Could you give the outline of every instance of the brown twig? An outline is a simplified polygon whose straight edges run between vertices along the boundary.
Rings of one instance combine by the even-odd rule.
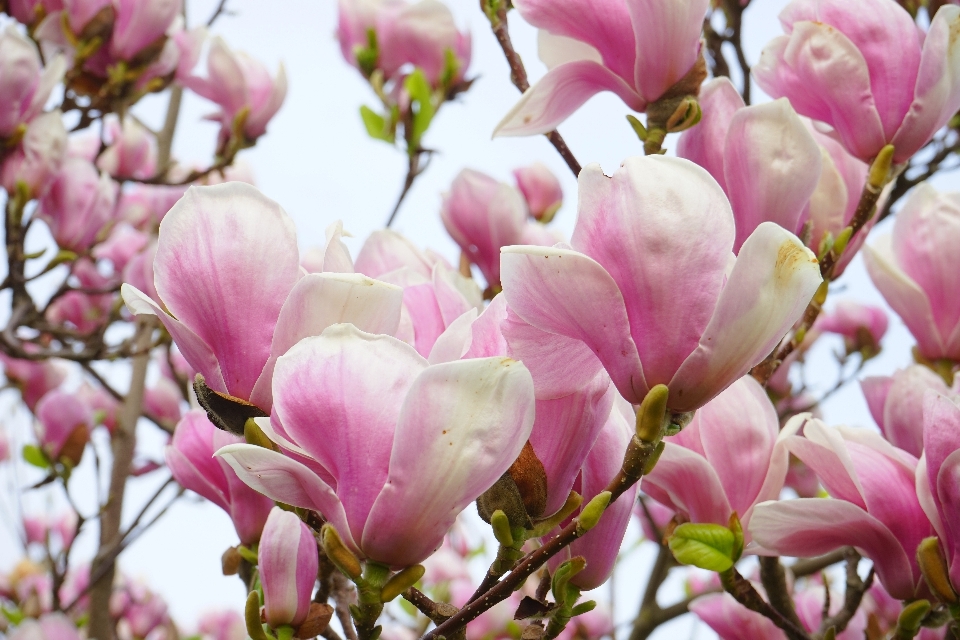
[[[787,619],[762,598],[750,581],[745,579],[735,568],[733,567],[719,575],[725,591],[729,593],[741,604],[752,611],[759,613],[774,622],[787,636],[791,640],[811,640],[802,626],[798,628],[794,623]]]
[[[852,548],[846,550],[846,583],[844,599],[844,605],[838,613],[829,617],[825,616],[821,623],[817,636],[821,639],[832,626],[837,634],[843,632],[859,608],[866,591],[871,587],[874,577],[874,569],[871,567],[866,579],[861,579],[857,570],[861,556]]]
[[[845,547],[818,557],[803,559],[797,561],[788,567],[795,578],[804,577],[818,573],[827,567],[841,562],[852,549],[852,547]]]
[[[786,574],[778,556],[760,556],[760,576],[770,604],[776,611],[798,628],[803,629],[803,624],[796,613],[790,591],[787,585]]]
[[[408,165],[403,187],[397,200],[386,223],[386,228],[390,228],[396,217],[403,202],[413,185],[417,177],[426,169],[426,165],[420,167],[420,161],[423,151],[418,151],[413,153],[408,154]]]
[[[669,548],[661,543],[641,601],[640,609],[634,621],[629,640],[644,640],[662,623],[672,618],[663,618],[665,610],[660,607],[656,599],[660,587],[669,575],[669,571],[676,563]],[[682,612],[675,614],[680,615],[687,610],[685,605]],[[672,605],[673,611],[677,611],[676,605]],[[689,600],[684,602],[689,605]]]
[[[133,359],[130,388],[120,414],[117,425],[112,435],[113,463],[108,498],[101,512],[99,550],[91,565],[91,575],[103,574],[97,581],[91,579],[89,636],[101,640],[110,640],[115,636],[109,609],[115,570],[115,557],[109,557],[120,536],[120,527],[125,490],[135,449],[136,437],[135,432],[137,422],[142,413],[142,406],[149,353],[145,352]],[[140,319],[137,324],[136,342],[145,346],[149,343],[153,326],[149,319]]]
[[[508,27],[507,8],[502,1],[493,16],[487,6],[488,0],[481,0],[481,7],[490,19],[492,30],[505,56],[511,71],[511,81],[522,94],[529,89],[530,85],[525,68],[521,58],[513,46]],[[554,130],[544,134],[564,160],[576,178],[583,169],[558,131]]]
[[[582,535],[578,517],[574,519],[564,527],[556,537],[525,556],[510,572],[482,597],[466,605],[455,615],[424,636],[422,640],[438,640],[441,636],[448,637],[474,619],[500,602],[508,598],[531,575],[551,558]],[[657,442],[644,442],[635,436],[631,441],[624,458],[624,464],[617,475],[605,489],[611,493],[610,504],[628,489],[638,482],[647,464],[657,450]]]

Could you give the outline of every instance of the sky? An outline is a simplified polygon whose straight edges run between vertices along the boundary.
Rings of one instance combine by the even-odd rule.
[[[286,0],[282,2],[231,0],[211,32],[224,38],[231,48],[243,50],[275,70],[282,61],[290,84],[286,102],[256,146],[239,155],[252,168],[258,187],[294,217],[302,250],[321,243],[326,226],[339,219],[352,237],[346,241],[355,256],[365,236],[385,223],[404,180],[405,156],[399,149],[367,137],[359,116],[360,105],[376,106],[376,98],[361,76],[343,61],[335,39],[336,5],[332,0]],[[473,33],[473,61],[468,75],[477,78],[472,88],[455,102],[444,105],[423,142],[436,152],[427,172],[416,181],[393,227],[420,246],[432,248],[456,263],[460,252],[444,230],[439,216],[440,198],[460,170],[469,167],[511,182],[513,169],[539,160],[560,177],[566,198],[553,224],[569,238],[576,218],[576,180],[544,137],[491,139],[493,127],[520,96],[509,81],[509,70],[476,0],[447,0],[459,24]],[[189,633],[202,612],[224,607],[240,610],[245,595],[239,579],[220,575],[219,555],[237,540],[226,514],[193,496],[181,500],[120,559],[124,574],[143,579],[168,600],[173,616]],[[626,157],[642,154],[642,146],[625,119],[629,109],[609,93],[593,98],[558,129],[582,165],[598,162],[609,176]],[[174,144],[174,156],[183,163],[205,165],[211,156],[217,125],[200,120],[216,108],[188,91]],[[619,622],[632,618],[654,553],[647,545],[631,554],[617,571],[615,611]],[[786,0],[754,0],[744,16],[747,59],[756,61],[764,44],[780,32],[776,17]],[[893,314],[884,353],[866,366],[865,373],[888,373],[909,363],[912,340],[897,317]],[[873,426],[857,384],[851,384],[822,406],[828,422]],[[513,12],[510,31],[533,81],[546,71],[536,57],[536,32]],[[841,281],[844,297],[883,305],[858,258]],[[822,389],[833,385],[832,352],[840,342],[828,342],[811,356],[811,380]],[[17,505],[11,497],[27,480],[12,474],[0,469],[0,519],[9,523]],[[126,505],[128,522],[163,477],[133,480]],[[689,617],[661,629],[653,638],[714,637]],[[150,124],[160,124],[167,98],[151,96],[138,106],[137,113]],[[10,567],[18,554],[9,527],[0,527],[0,570]],[[188,0],[188,25],[204,23],[216,5],[216,0]],[[144,424],[139,431],[141,447],[159,458],[166,438]],[[76,478],[78,496],[94,482],[89,454]],[[665,605],[682,596],[682,586],[675,576],[662,591],[661,602]],[[91,557],[95,550],[93,536],[87,534],[78,544],[77,557]],[[27,419],[7,402],[0,418],[10,425]],[[28,510],[44,508],[53,498],[33,494],[24,501]],[[952,180],[945,177],[936,184],[948,188]],[[631,528],[625,549],[637,535]],[[607,586],[597,596],[605,599]]]

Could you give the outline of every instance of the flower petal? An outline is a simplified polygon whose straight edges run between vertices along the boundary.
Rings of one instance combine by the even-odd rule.
[[[532,25],[556,35],[574,39],[592,46],[601,54],[605,65],[625,80],[634,78],[635,43],[631,20],[626,3],[600,0],[575,0],[559,3],[548,0],[518,0],[514,5],[522,17]]]
[[[602,91],[613,91],[634,111],[643,111],[647,104],[624,80],[602,65],[587,59],[564,64],[554,68],[526,91],[517,103],[504,117],[494,130],[493,136],[525,136],[545,133],[554,129],[594,95]]]
[[[395,566],[407,566],[422,561],[440,546],[447,531],[462,510],[495,482],[513,463],[530,435],[534,419],[533,381],[523,365],[508,358],[483,358],[446,363],[429,367],[414,382],[403,404],[389,466],[389,475],[363,531],[362,546],[371,558]]]
[[[802,313],[822,281],[816,257],[793,235],[769,221],[760,224],[744,244],[717,302],[716,307],[696,350],[688,357],[669,384],[671,395],[671,408],[682,411],[701,406],[763,359],[772,350]]]
[[[348,525],[343,507],[333,490],[316,475],[305,466],[281,454],[265,448],[242,443],[224,446],[215,454],[226,461],[241,479],[250,487],[272,499],[290,505],[318,511],[335,527],[345,542],[354,552],[359,552]]]
[[[724,166],[726,190],[736,219],[736,239],[733,251],[738,252],[744,242],[762,221],[769,220],[792,232],[799,232],[801,215],[818,184],[821,172],[821,149],[785,97],[774,101],[741,109],[731,118],[724,154]]]
[[[901,318],[917,342],[922,355],[934,359],[945,356],[944,342],[935,324],[930,300],[925,292],[899,267],[894,256],[890,236],[882,236],[872,245],[864,245],[864,262],[871,279],[886,301]]]
[[[348,324],[337,324],[326,329],[321,336],[304,339],[278,359],[273,379],[274,409],[283,427],[292,439],[336,478],[338,494],[355,538],[359,540],[370,509],[386,481],[394,434],[403,401],[415,378],[426,366],[426,362],[409,346],[389,336],[367,334]]]
[[[622,294],[647,384],[668,383],[687,356],[693,352],[712,314],[722,286],[735,231],[733,216],[723,191],[704,169],[684,159],[651,156],[627,159],[611,179],[606,177],[595,163],[584,168],[579,177],[580,196],[578,221],[572,239],[573,247],[596,260],[612,278]],[[677,297],[683,291],[682,302]]]
[[[895,161],[904,162],[932,138],[935,132],[944,126],[960,108],[960,40],[955,36],[960,26],[960,8],[949,4],[942,6],[934,17],[924,41],[912,104],[891,142],[895,148]]]
[[[719,77],[706,82],[701,88],[698,99],[702,112],[701,122],[682,133],[677,143],[677,156],[694,162],[708,171],[726,192],[726,183],[724,173],[724,150],[731,120],[737,111],[745,107],[742,97],[729,78]]]
[[[630,335],[630,327],[622,295],[615,282],[602,266],[586,255],[568,249],[522,246],[503,247],[501,254],[501,263],[504,294],[510,307],[521,319],[539,329],[582,341],[594,352],[607,370],[622,395],[631,403],[639,403],[648,391],[636,347]]]
[[[889,593],[897,599],[911,599],[916,597],[916,584],[909,558],[892,533],[877,520],[855,505],[842,500],[815,498],[800,499],[761,503],[755,509],[749,527],[752,538],[765,548],[782,555],[810,557],[826,553],[846,545],[852,545],[873,561],[879,578]]]
[[[692,522],[721,524],[727,526],[732,510],[719,477],[706,458],[695,452],[671,442],[666,442],[663,452],[652,472],[643,477],[642,484],[643,491],[662,504],[687,515]]]
[[[202,374],[208,387],[221,393],[228,393],[217,357],[206,342],[189,328],[165,312],[148,296],[129,284],[123,283],[121,287],[121,294],[129,310],[136,315],[152,314],[157,316],[170,334],[184,358],[192,368]]]
[[[157,292],[173,316],[199,336],[217,357],[228,394],[247,399],[268,358],[275,325],[284,301],[300,275],[294,223],[279,206],[246,183],[231,182],[215,186],[191,187],[162,220],[154,268]]]
[[[400,287],[353,273],[324,273],[307,274],[300,279],[290,292],[281,309],[272,340],[271,355],[251,395],[251,401],[267,411],[272,405],[272,380],[276,360],[303,338],[318,335],[333,324],[348,323],[367,333],[394,335],[399,325],[403,292]]]
[[[650,102],[657,100],[686,75],[695,64],[700,54],[700,39],[709,0],[634,0],[626,3],[630,11],[636,44],[636,65],[634,71],[634,83],[642,97]]]

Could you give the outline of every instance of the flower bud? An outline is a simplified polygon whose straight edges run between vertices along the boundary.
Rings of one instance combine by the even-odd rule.
[[[117,185],[105,174],[99,176],[93,165],[81,159],[71,158],[66,160],[39,204],[38,216],[47,222],[52,234],[60,247],[80,253],[88,249],[112,218],[118,191]]]
[[[266,620],[272,628],[287,625],[297,626],[306,619],[318,568],[318,552],[316,542],[309,528],[293,513],[274,508],[267,519],[260,542],[258,551],[260,576],[263,589]]]
[[[64,458],[75,467],[79,462],[89,437],[89,431],[93,422],[91,409],[74,395],[58,390],[53,390],[45,395],[37,404],[36,415],[39,422],[38,437],[45,453],[53,460]]]
[[[130,178],[145,179],[153,177],[157,169],[157,143],[155,137],[142,125],[131,117],[125,117],[121,123],[115,118],[108,119],[106,123],[107,134],[110,144],[99,157],[96,163],[98,168],[116,178]]]
[[[116,5],[116,18],[110,44],[110,52],[114,57],[129,61],[142,56],[142,52],[162,38],[181,11],[181,0],[117,0]]]
[[[39,197],[43,193],[49,181],[59,169],[67,149],[67,133],[62,121],[62,115],[58,110],[37,116],[27,128],[20,146],[7,156],[0,170],[0,181],[10,195],[15,195],[18,182],[23,182],[27,187],[30,197]]]
[[[36,45],[18,31],[16,25],[11,23],[0,35],[0,139],[8,139],[16,135],[19,127],[29,122],[40,113],[54,86],[60,81],[65,71],[65,63],[62,57],[56,57],[42,70],[41,61]]]
[[[539,221],[546,223],[550,221],[562,204],[563,193],[559,180],[544,164],[537,162],[529,166],[513,170],[517,185],[527,202],[530,215]]]

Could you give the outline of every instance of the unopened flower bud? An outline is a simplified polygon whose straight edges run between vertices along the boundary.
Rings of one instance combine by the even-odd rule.
[[[318,554],[316,542],[310,530],[294,513],[274,508],[267,519],[259,545],[258,554],[260,575],[263,588],[266,619],[269,625],[274,628],[284,625],[297,626],[306,619],[318,568]]]
[[[335,528],[328,523],[321,528],[321,544],[327,556],[342,573],[353,580],[358,580],[362,574],[360,562],[354,554],[346,547]]]
[[[636,432],[641,441],[649,443],[657,441],[662,436],[665,426],[665,422],[667,415],[667,402],[669,398],[669,390],[666,385],[660,384],[652,388],[644,398],[637,412],[636,425]]]
[[[425,572],[424,566],[420,564],[405,568],[390,578],[381,590],[381,602],[388,602],[394,599],[407,589],[416,584],[423,576]]]
[[[922,574],[932,592],[944,603],[954,604],[958,603],[958,596],[950,582],[946,560],[937,537],[933,536],[925,539],[919,545],[917,552],[917,560]]]

